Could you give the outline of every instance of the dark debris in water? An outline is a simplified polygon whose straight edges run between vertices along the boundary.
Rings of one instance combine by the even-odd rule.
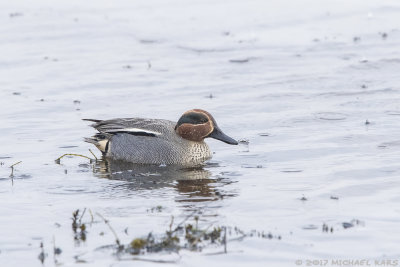
[[[56,246],[54,237],[53,240],[53,257],[55,266],[61,265],[60,264],[57,260],[57,256],[58,256],[62,253],[62,249]],[[44,265],[46,258],[48,258],[48,252],[47,254],[44,248],[44,244],[42,241],[40,244],[40,252],[38,256],[39,261]]]
[[[56,62],[59,60],[56,58],[51,58],[46,56],[42,58],[44,59],[43,60]]]
[[[88,169],[92,166],[91,165],[84,163],[82,163],[78,165],[81,169],[82,168]]]
[[[383,40],[386,40],[388,36],[389,35],[385,32],[380,32],[379,34]]]
[[[308,200],[304,195],[299,199],[302,201],[307,201]]]
[[[263,167],[262,165],[252,164],[243,164],[242,163],[241,168],[263,168]]]
[[[45,253],[44,248],[43,242],[41,242],[40,245],[41,251],[38,256],[38,258],[43,265],[44,263],[44,262],[47,256],[47,253]]]
[[[20,174],[22,175],[14,176],[14,179],[28,179],[32,178],[32,176],[28,174]]]
[[[228,61],[231,63],[247,63],[251,60],[249,58],[245,58],[243,59],[232,59]]]
[[[242,139],[238,140],[239,144],[243,144],[248,145],[249,144],[249,140],[247,139]]]
[[[307,230],[314,230],[318,229],[318,226],[317,225],[309,224],[310,225],[306,225],[302,227],[302,229]]]
[[[332,233],[335,231],[340,231],[341,227],[342,227],[345,229],[354,228],[352,227],[358,226],[362,226],[366,225],[361,221],[357,219],[354,219],[349,222],[343,222],[334,224],[337,226],[342,226],[340,227],[335,227],[332,225],[328,225],[328,224],[324,222],[321,227],[322,232],[325,233]],[[316,225],[314,224],[310,224],[302,227],[302,229],[307,230],[315,230],[320,228]]]
[[[325,232],[329,233],[327,232],[333,233],[334,230],[332,226],[330,228],[325,222],[322,226],[322,232]]]
[[[352,223],[347,222],[343,222],[342,225],[344,229],[350,228],[354,226]]]
[[[234,177],[242,176],[242,173],[233,171],[223,171],[219,173],[221,174],[219,175]]]
[[[342,225],[344,229],[353,228],[351,227],[360,226],[365,226],[365,223],[364,222],[357,219],[353,219],[349,222],[343,222]]]
[[[399,147],[400,146],[400,142],[399,140],[395,140],[395,141],[386,142],[382,143],[379,146],[378,144],[378,148],[383,149],[391,148],[395,147]]]
[[[73,145],[69,145],[71,146],[66,145],[68,146],[61,146],[58,148],[75,148],[79,146]]]
[[[162,212],[164,208],[162,207],[164,206],[159,205],[155,207],[150,208],[152,209],[147,209],[147,212],[152,212],[150,213],[158,212],[158,213]]]
[[[302,170],[291,168],[287,168],[282,170],[281,171],[281,172],[286,173],[299,173],[304,171]]]
[[[54,253],[55,255],[59,255],[63,252],[62,251],[60,248],[56,247],[54,249]]]
[[[19,17],[23,16],[23,13],[17,12],[11,12],[13,13],[9,13],[9,17],[12,18]]]
[[[250,63],[248,62],[253,61],[259,58],[255,57],[248,57],[246,58],[230,59],[229,61],[230,63],[239,64]]]
[[[142,39],[138,41],[143,44],[150,44],[159,43],[159,42],[158,40],[148,39]]]
[[[319,112],[321,113],[316,113],[315,115],[318,119],[323,120],[333,121],[344,120],[347,118],[347,115],[342,113],[332,112]]]
[[[396,116],[400,116],[400,111],[398,110],[394,110],[390,111],[386,111],[385,113],[388,115]]]

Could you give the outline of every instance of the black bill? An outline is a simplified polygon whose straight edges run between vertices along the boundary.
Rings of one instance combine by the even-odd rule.
[[[234,145],[238,145],[238,142],[232,138],[223,133],[218,127],[215,127],[214,131],[207,137],[209,137],[222,141],[228,144]]]

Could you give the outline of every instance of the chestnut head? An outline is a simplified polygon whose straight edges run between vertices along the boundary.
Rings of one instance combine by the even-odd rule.
[[[183,138],[192,141],[200,142],[209,137],[222,141],[228,144],[235,145],[239,143],[232,138],[228,136],[221,131],[212,115],[206,111],[201,109],[194,109],[186,112],[181,116],[176,125],[175,128],[176,133]]]

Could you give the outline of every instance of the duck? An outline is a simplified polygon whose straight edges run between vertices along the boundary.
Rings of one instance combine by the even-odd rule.
[[[193,109],[183,113],[177,122],[161,119],[133,118],[119,118],[107,120],[85,119],[82,120],[94,122],[90,126],[99,131],[93,137],[83,139],[87,142],[95,145],[107,159],[120,160],[133,163],[142,164],[176,165],[191,166],[200,165],[213,157],[210,149],[204,139],[209,138],[213,138],[231,145],[239,145],[236,140],[223,133],[210,113],[201,109]]]

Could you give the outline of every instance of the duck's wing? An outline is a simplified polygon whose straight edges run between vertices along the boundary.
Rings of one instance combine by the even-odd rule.
[[[103,153],[107,153],[109,144],[109,141],[113,135],[120,134],[129,134],[135,136],[160,137],[167,132],[173,130],[175,123],[171,121],[165,120],[161,120],[138,118],[119,118],[117,119],[105,120],[85,119],[82,120],[95,122],[89,126],[91,126],[100,132],[89,138],[85,138],[85,141],[93,144],[97,146]]]
[[[125,133],[133,135],[155,137],[161,135],[166,132],[171,130],[171,126],[175,123],[166,120],[137,118],[119,118],[117,119],[105,120],[83,119],[85,120],[94,122],[91,126],[100,132],[100,133],[112,135],[120,133]]]

